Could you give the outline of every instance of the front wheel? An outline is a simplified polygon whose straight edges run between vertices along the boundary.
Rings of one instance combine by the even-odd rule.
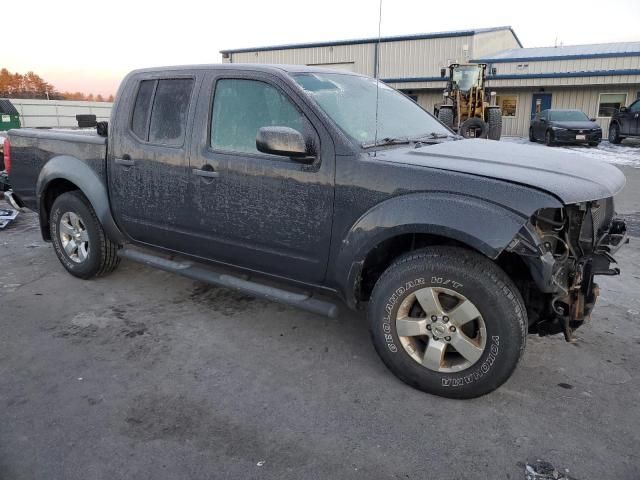
[[[620,131],[619,127],[617,123],[612,123],[609,128],[608,139],[610,143],[615,144],[620,144],[622,140],[620,136]]]
[[[368,314],[373,342],[378,353],[389,369],[404,382],[422,391],[450,398],[472,398],[491,392],[505,382],[513,372],[524,350],[527,330],[527,318],[522,299],[514,284],[498,266],[480,255],[461,248],[433,247],[413,252],[403,257],[386,270],[376,284],[369,303]]]
[[[105,274],[114,270],[120,261],[117,254],[118,246],[107,237],[92,207],[84,195],[78,191],[71,191],[58,196],[52,205],[50,217],[50,232],[53,245],[58,258],[67,271],[76,277],[87,279]]]
[[[552,132],[550,130],[547,130],[546,134],[545,132],[545,144],[548,146],[553,146],[555,143]]]

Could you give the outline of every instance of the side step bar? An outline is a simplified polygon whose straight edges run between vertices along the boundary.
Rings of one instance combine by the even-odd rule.
[[[137,262],[170,272],[176,273],[189,278],[214,285],[234,289],[261,298],[289,305],[317,314],[333,318],[337,316],[338,310],[337,305],[330,302],[317,299],[308,293],[297,293],[243,279],[227,274],[219,273],[191,261],[175,261],[152,254],[129,248],[125,248],[118,251],[119,256]]]

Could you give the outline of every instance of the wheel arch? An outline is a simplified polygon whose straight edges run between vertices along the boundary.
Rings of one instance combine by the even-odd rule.
[[[49,225],[50,211],[54,201],[60,195],[69,191],[78,190],[86,197],[96,214],[106,233],[113,241],[120,243],[124,242],[124,237],[114,220],[111,213],[107,188],[103,180],[96,171],[91,168],[88,164],[74,157],[62,155],[51,158],[44,166],[39,175],[36,186],[36,192],[38,201],[41,233],[45,240],[50,240]]]
[[[451,245],[460,246],[479,253],[495,261],[529,218],[499,205],[478,198],[446,193],[418,193],[395,197],[375,206],[363,215],[351,228],[343,240],[335,261],[333,274],[347,303],[352,307],[366,299],[379,274],[399,256],[412,250],[431,245]]]

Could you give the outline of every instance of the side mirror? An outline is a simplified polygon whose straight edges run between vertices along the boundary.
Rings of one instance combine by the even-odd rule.
[[[256,147],[258,151],[269,154],[286,156],[297,159],[306,158],[310,156],[303,135],[297,130],[287,127],[274,126],[272,127],[263,127],[258,130],[256,141]]]
[[[446,68],[441,68],[440,73],[441,78],[445,78],[446,76]]]
[[[596,122],[596,118],[590,118],[589,120],[593,122]]]
[[[624,113],[628,111],[628,108],[625,106],[621,106],[619,110],[620,113]]]

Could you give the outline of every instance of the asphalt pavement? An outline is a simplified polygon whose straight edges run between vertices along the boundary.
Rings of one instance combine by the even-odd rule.
[[[24,213],[0,235],[0,480],[182,479],[521,479],[526,461],[548,460],[560,471],[578,479],[639,479],[640,431],[640,239],[635,239],[618,254],[623,275],[598,279],[603,291],[591,323],[578,331],[579,342],[567,345],[561,336],[528,338],[527,352],[513,377],[496,392],[478,399],[462,401],[439,398],[416,391],[397,380],[374,354],[363,315],[343,310],[337,319],[329,319],[206,285],[126,261],[110,277],[84,282],[65,273],[50,245],[41,240],[35,213]],[[630,180],[621,212],[633,219],[640,211],[640,170],[626,171]]]

